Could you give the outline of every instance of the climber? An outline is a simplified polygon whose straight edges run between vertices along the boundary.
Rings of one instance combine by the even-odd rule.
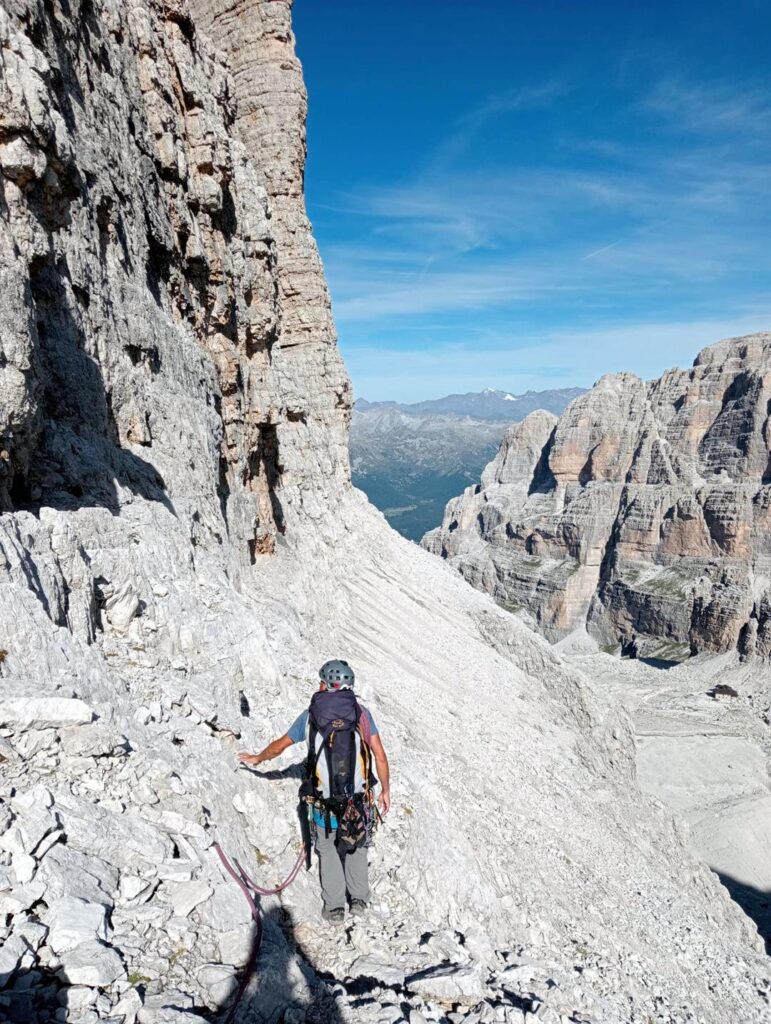
[[[254,766],[275,758],[290,746],[304,740],[308,745],[305,779],[300,789],[300,798],[308,803],[315,836],[315,848],[318,855],[324,919],[336,923],[344,922],[347,895],[352,916],[364,914],[369,900],[368,851],[376,821],[374,787],[379,780],[381,791],[377,801],[378,812],[383,817],[390,809],[390,782],[388,761],[377,727],[369,710],[357,702],[353,692],[355,674],[346,661],[333,660],[325,663],[319,671],[320,685],[308,708],[299,715],[286,734],[273,741],[259,754],[239,753],[239,760],[244,764]],[[374,756],[377,780],[370,768]]]

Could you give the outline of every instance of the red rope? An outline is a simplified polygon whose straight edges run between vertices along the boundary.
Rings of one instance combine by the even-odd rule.
[[[305,857],[305,851],[301,850],[295,864],[286,880],[276,888],[270,890],[261,888],[255,885],[236,860],[237,872],[217,842],[213,845],[226,871],[242,891],[249,905],[252,918],[255,924],[255,934],[250,954],[235,1000],[224,1019],[223,1024],[231,1024],[245,991],[259,956],[263,935],[263,925],[259,908],[254,899],[250,890],[264,896],[275,895],[287,888],[296,878]]]
[[[284,882],[280,883],[276,888],[270,889],[265,889],[258,886],[254,882],[246,873],[238,861],[234,859],[234,863],[238,871],[243,882],[254,892],[263,896],[268,896],[277,895],[289,886],[297,877],[299,873],[306,856],[304,849],[301,849],[297,859],[289,875]]]

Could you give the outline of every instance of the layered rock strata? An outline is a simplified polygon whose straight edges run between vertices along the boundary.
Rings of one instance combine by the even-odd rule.
[[[551,649],[436,559],[399,539],[347,481],[348,386],[334,343],[323,280],[302,210],[303,94],[284,2],[271,0],[227,7],[207,25],[231,24],[218,57],[184,5],[167,2],[14,3],[0,12],[3,96],[0,217],[4,506],[0,526],[0,1017],[16,1022],[184,1024],[218,1012],[231,1000],[253,938],[248,907],[215,856],[215,838],[262,882],[277,881],[296,857],[297,752],[264,776],[237,769],[236,751],[263,747],[306,705],[320,661],[347,654],[392,757],[394,808],[373,852],[374,899],[366,920],[332,935],[320,917],[318,881],[305,873],[281,899],[264,899],[266,944],[239,1011],[241,1021],[417,1022],[453,1019],[550,1022],[757,1021],[770,1017],[771,976],[757,932],[709,871],[689,854],[681,829],[636,789],[629,723]]]
[[[121,490],[171,506],[201,531],[233,530],[253,555],[270,551],[301,503],[315,515],[348,478],[346,443],[350,387],[337,350],[327,294],[303,205],[304,89],[295,57],[285,73],[291,42],[286,4],[256,4],[253,21],[267,36],[253,39],[248,52],[263,55],[254,79],[262,105],[242,103],[251,126],[251,161],[235,136],[237,87],[226,68],[200,40],[186,7],[175,3],[94,8],[90,3],[60,11],[18,3],[2,14],[4,72],[0,159],[3,176],[3,372],[1,508],[53,506],[72,509],[97,501],[118,510]]]
[[[691,370],[672,370],[648,384],[628,372],[604,377],[558,419],[538,412],[509,431],[479,484],[448,504],[442,527],[426,536],[424,546],[448,559],[468,580],[513,610],[520,610],[552,641],[584,625],[604,646],[635,644],[641,652],[678,656],[685,652],[739,650],[744,657],[771,656],[771,595],[766,584],[771,566],[770,473],[771,334],[724,340],[701,351]]]

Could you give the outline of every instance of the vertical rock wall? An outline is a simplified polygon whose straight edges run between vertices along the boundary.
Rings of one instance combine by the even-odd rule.
[[[350,387],[335,344],[328,297],[302,197],[305,95],[284,4],[253,4],[252,23],[264,35],[247,47],[258,65],[253,94],[238,101],[252,161],[236,137],[235,109],[243,75],[233,80],[199,35],[183,4],[94,5],[86,1],[65,6],[16,3],[1,13],[4,100],[0,137],[2,244],[0,501],[5,509],[102,505],[116,512],[131,493],[176,507],[193,491],[210,536],[228,534],[251,559],[273,550],[275,539],[304,514],[319,518],[330,499],[348,480],[346,441]]]
[[[223,53],[233,76],[236,111],[235,127],[267,197],[272,232],[276,249],[276,284],[281,320],[271,351],[272,368],[277,391],[276,428],[285,483],[298,493],[307,513],[319,516],[326,501],[339,501],[348,482],[348,427],[352,404],[350,383],[338,350],[330,299],[318,250],[305,209],[304,187],[307,99],[301,64],[295,52],[291,20],[292,0],[247,0],[227,6],[207,0],[191,0],[191,9],[201,29]]]

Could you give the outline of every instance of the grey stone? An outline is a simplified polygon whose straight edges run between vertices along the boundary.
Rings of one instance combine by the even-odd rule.
[[[172,904],[175,916],[185,918],[197,907],[209,899],[213,891],[212,887],[207,882],[184,882],[178,883],[166,881],[163,886],[163,893]]]
[[[386,986],[402,986],[405,982],[405,971],[396,964],[385,962],[372,954],[359,957],[353,961],[350,971],[353,978],[360,977],[369,977],[374,978]]]
[[[223,1005],[233,993],[239,983],[233,968],[227,965],[211,965],[202,966],[197,973],[198,981],[208,993],[213,1002],[219,1005]]]
[[[31,960],[29,946],[20,935],[13,935],[0,945],[0,986],[5,986],[9,981],[25,957]]]
[[[99,903],[89,903],[78,898],[64,896],[58,900],[51,909],[47,911],[43,919],[49,930],[48,944],[56,954],[61,954],[91,940],[98,939],[107,940],[106,906]]]
[[[107,986],[126,976],[126,970],[122,960],[116,950],[97,941],[86,941],[62,954],[59,974],[62,979],[73,985],[99,988]]]
[[[425,976],[407,979],[407,985],[410,990],[417,992],[423,999],[471,1005],[481,1000],[484,996],[485,986],[479,969],[475,967],[456,966],[440,967]]]
[[[118,1018],[123,1018],[124,1024],[134,1024],[138,1014],[142,1006],[142,1000],[138,992],[135,988],[131,988],[125,993],[112,1009],[114,1016]]]
[[[68,845],[57,844],[47,854],[41,862],[37,876],[45,886],[45,890],[53,900],[67,896],[79,899],[89,903],[100,903],[110,908],[113,903],[112,894],[118,889],[119,873],[116,867],[102,859],[72,848]]]
[[[18,729],[38,729],[59,728],[90,723],[94,717],[94,712],[84,701],[72,698],[48,697],[30,698],[0,701],[0,725]]]

